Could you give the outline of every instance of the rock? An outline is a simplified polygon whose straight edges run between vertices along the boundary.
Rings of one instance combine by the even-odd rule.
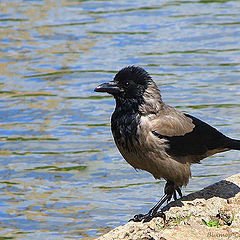
[[[172,202],[163,208],[166,216],[165,224],[162,218],[155,218],[146,223],[138,222],[140,223],[129,222],[112,230],[108,233],[98,238],[98,240],[116,240],[120,239],[131,240],[173,240],[186,239],[190,240],[221,239],[231,239],[233,240],[240,239],[240,174],[237,174],[207,187],[197,192],[188,195],[176,201]]]

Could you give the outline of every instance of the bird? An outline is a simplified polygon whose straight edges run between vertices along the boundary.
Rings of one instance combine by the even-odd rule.
[[[111,117],[111,129],[114,140],[117,147],[122,156],[133,168],[147,171],[152,174],[155,179],[162,179],[167,180],[164,189],[164,194],[157,204],[150,209],[148,213],[135,215],[131,220],[138,222],[142,221],[147,222],[156,217],[163,216],[163,211],[158,209],[166,202],[169,202],[172,198],[177,201],[177,194],[182,197],[181,188],[187,185],[191,176],[191,164],[198,163],[203,159],[217,153],[232,150],[240,150],[240,141],[226,136],[213,127],[201,120],[166,104],[162,99],[160,91],[148,72],[142,68],[138,66],[131,65],[123,68],[117,73],[112,81],[101,84],[94,89],[95,92],[104,92],[110,94],[114,97],[116,104],[115,109]]]

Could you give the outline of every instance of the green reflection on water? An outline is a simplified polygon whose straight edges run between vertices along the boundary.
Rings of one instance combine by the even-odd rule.
[[[207,54],[217,52],[215,53],[224,52],[236,52],[240,51],[240,49],[239,48],[221,49],[222,50],[218,49],[205,48],[203,49],[198,49],[188,50],[176,51],[158,52],[148,52],[140,53],[139,55],[147,56],[158,55],[178,54],[191,54],[195,53],[200,54]]]
[[[0,141],[4,141],[2,140],[7,141],[57,141],[60,139],[56,138],[52,138],[36,137],[31,137],[27,138],[23,137],[0,137]]]
[[[17,239],[14,237],[6,237],[0,236],[0,240],[14,239]]]
[[[21,22],[28,21],[28,19],[13,18],[12,18],[2,18],[1,20],[0,18],[0,22],[4,22],[8,21],[13,22]]]
[[[59,75],[71,74],[78,73],[109,73],[113,74],[117,72],[116,71],[106,70],[70,70],[64,71],[66,70],[60,70],[62,71],[57,71],[46,73],[39,74],[27,75],[23,77],[26,78],[30,78],[39,77],[43,77]]]
[[[56,155],[73,154],[78,154],[87,153],[91,153],[102,152],[99,150],[91,149],[93,150],[88,150],[72,151],[64,151],[60,152],[48,151],[41,151],[37,152],[29,151],[22,152],[10,151],[1,150],[0,153],[0,155],[17,155],[21,156],[30,155]]]
[[[118,189],[125,188],[133,186],[138,186],[147,185],[156,184],[160,184],[164,181],[159,181],[157,182],[146,182],[140,183],[128,184],[120,186],[101,186],[95,187],[93,188],[102,189]]]
[[[7,181],[0,181],[0,184],[15,185],[18,185],[19,183]]]
[[[87,166],[80,166],[82,165],[78,166],[64,167],[49,166],[37,167],[30,169],[26,169],[26,171],[41,170],[48,169],[46,170],[55,171],[82,171],[87,169]]]
[[[82,96],[70,97],[63,97],[66,99],[87,99],[92,100],[90,99],[95,100],[96,100],[108,98],[114,98],[112,96],[108,95],[104,96],[100,96],[94,95],[95,96],[80,97]]]
[[[195,105],[179,106],[174,106],[177,108],[182,108],[197,109],[213,108],[233,108],[240,107],[240,104],[202,104],[200,105]]]
[[[112,32],[96,31],[92,31],[88,33],[98,34],[109,35],[109,34],[112,35],[123,35],[121,34],[127,35],[131,35],[146,34],[151,34],[151,32],[123,32],[125,31]]]
[[[194,178],[198,178],[209,177],[217,177],[222,175],[220,174],[210,174],[206,175],[194,175]]]

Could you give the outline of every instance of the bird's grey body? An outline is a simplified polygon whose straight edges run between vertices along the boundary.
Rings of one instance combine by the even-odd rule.
[[[159,125],[158,118],[160,114],[167,120],[162,124],[169,125],[174,125],[174,117],[167,114],[167,106],[159,102],[159,99],[155,99],[151,104],[151,111],[149,112],[144,106],[140,106],[134,119],[126,125],[126,129],[122,128],[120,133],[118,125],[123,125],[126,118],[126,115],[115,116],[117,110],[116,109],[111,120],[112,131],[115,142],[121,154],[128,163],[136,169],[146,170],[152,174],[157,180],[162,178],[170,180],[180,187],[187,184],[188,180],[191,175],[190,168],[190,161],[175,159],[166,152],[168,145],[168,141],[163,138],[159,138],[152,132],[162,129],[162,132],[167,133],[166,126]],[[177,124],[181,125],[178,130],[178,134],[184,134],[184,130],[186,132],[191,131],[193,127],[191,121],[183,121],[179,120]],[[179,112],[175,111],[176,116],[181,119],[185,120],[185,116]],[[127,114],[131,115],[133,113],[130,112]]]
[[[166,197],[161,201],[146,215],[136,215],[135,221],[145,219],[149,220],[149,215],[154,215],[161,204],[166,200],[170,200],[172,196],[176,199],[176,191],[181,195],[180,188],[188,183],[191,174],[190,165],[193,163],[199,163],[202,159],[217,153],[233,149],[240,150],[240,141],[229,138],[224,135],[206,123],[190,115],[184,113],[166,104],[162,100],[161,95],[156,85],[146,71],[138,67],[130,66],[119,71],[116,75],[113,82],[101,85],[94,90],[98,92],[107,92],[113,95],[116,101],[116,107],[111,119],[111,128],[115,142],[120,152],[126,161],[136,169],[145,170],[149,172],[157,179],[164,178],[167,182],[165,189],[165,193]]]

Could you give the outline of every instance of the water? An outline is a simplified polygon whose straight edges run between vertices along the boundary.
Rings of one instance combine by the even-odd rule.
[[[98,84],[112,79],[116,71],[127,65],[140,65],[150,72],[162,92],[163,98],[167,103],[206,121],[232,137],[240,138],[240,70],[240,2],[224,0],[208,1],[128,1],[124,0],[120,1],[25,1],[13,0],[0,2],[0,156],[0,239],[92,239],[125,222],[135,214],[147,212],[163,193],[164,181],[155,181],[149,173],[137,172],[128,165],[118,153],[111,136],[109,120],[115,104],[113,98],[107,95],[94,93],[93,90]],[[186,195],[218,180],[239,172],[240,154],[233,151],[216,155],[203,161],[201,165],[192,165],[192,178],[185,191]]]

